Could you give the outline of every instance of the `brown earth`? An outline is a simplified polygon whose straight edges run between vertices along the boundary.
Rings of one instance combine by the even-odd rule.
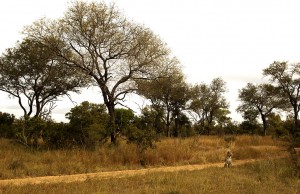
[[[224,166],[224,163],[208,163],[210,164],[190,165],[178,166],[164,167],[150,168],[135,170],[124,170],[120,171],[102,172],[82,174],[54,176],[35,177],[15,179],[0,180],[0,187],[11,185],[20,186],[30,184],[44,184],[59,183],[82,182],[91,179],[98,179],[119,178],[140,175],[144,175],[149,173],[162,172],[170,172],[185,171],[189,171],[200,170],[205,168],[216,167],[220,168]],[[248,163],[252,163],[258,161],[265,160],[267,159],[249,159],[245,160],[235,160],[233,163],[234,166],[240,165]]]

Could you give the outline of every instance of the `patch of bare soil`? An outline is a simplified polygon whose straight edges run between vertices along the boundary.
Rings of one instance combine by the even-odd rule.
[[[149,173],[162,172],[190,171],[199,170],[212,167],[223,167],[225,163],[210,163],[208,164],[192,165],[176,166],[164,167],[150,168],[135,170],[124,170],[120,171],[102,172],[95,173],[79,174],[69,175],[53,176],[35,177],[15,179],[0,180],[0,187],[11,185],[20,186],[30,184],[46,184],[63,183],[78,182],[82,182],[91,179],[98,179],[119,178],[140,175],[144,175]],[[263,160],[267,159],[248,159],[246,160],[237,160],[233,161],[233,165],[236,166]]]

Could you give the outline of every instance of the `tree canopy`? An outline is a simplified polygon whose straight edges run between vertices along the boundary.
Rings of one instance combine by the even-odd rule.
[[[241,103],[237,109],[238,112],[243,112],[249,115],[250,111],[252,113],[256,113],[256,118],[259,113],[260,115],[263,123],[264,135],[268,134],[267,133],[267,119],[274,109],[279,108],[283,108],[285,104],[285,102],[280,95],[280,89],[270,84],[265,84],[255,85],[251,83],[248,83],[246,87],[242,88],[239,92],[239,99]]]
[[[152,107],[159,112],[160,109],[164,111],[165,115],[166,133],[169,137],[171,135],[170,127],[171,121],[180,116],[181,111],[187,108],[187,103],[190,99],[191,95],[190,94],[189,87],[186,82],[180,70],[179,69],[175,72],[160,78],[152,80],[144,80],[138,81],[138,93],[151,101]]]
[[[109,134],[107,130],[108,120],[108,114],[106,108],[104,104],[100,104],[90,103],[85,101],[78,105],[73,108],[66,114],[66,118],[70,120],[70,134],[77,143],[82,143],[90,145],[95,145],[93,144],[101,139],[105,140]]]
[[[13,48],[7,49],[5,53],[0,58],[0,90],[6,92],[12,97],[17,98],[18,102],[24,113],[25,118],[33,115],[36,117],[48,117],[55,105],[55,103],[59,97],[67,95],[71,92],[78,92],[81,87],[86,86],[87,82],[81,77],[79,73],[67,67],[58,59],[53,51],[39,42],[27,39],[19,43]]]
[[[300,108],[300,65],[299,63],[295,64],[291,64],[291,65],[286,62],[280,62],[276,61],[269,65],[269,67],[263,70],[263,74],[270,77],[270,80],[274,82],[281,90],[282,97],[286,99],[289,103],[291,108],[292,108],[294,117],[294,128],[292,132],[292,133],[294,137],[298,136],[300,137],[298,120]]]
[[[220,78],[214,78],[210,84],[206,84],[204,83],[197,85],[196,84],[193,88],[193,96],[190,108],[192,110],[195,112],[198,118],[198,121],[203,128],[206,128],[208,134],[210,134],[211,129],[213,126],[213,121],[216,121],[217,116],[221,115],[219,114],[221,109],[228,109],[229,105],[227,101],[224,96],[224,94],[226,91],[226,83]]]
[[[127,94],[136,91],[135,81],[141,79],[150,79],[155,78],[165,72],[174,65],[175,61],[170,55],[170,51],[162,40],[149,29],[126,19],[113,5],[108,6],[103,3],[97,3],[75,2],[67,11],[62,19],[52,21],[45,19],[36,22],[25,30],[25,34],[31,39],[40,41],[45,45],[53,50],[60,59],[64,60],[66,65],[80,70],[92,78],[94,82],[101,90],[104,102],[108,109],[111,125],[111,140],[115,143],[115,105],[121,103]]]

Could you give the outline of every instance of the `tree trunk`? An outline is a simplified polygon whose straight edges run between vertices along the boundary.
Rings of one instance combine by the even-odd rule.
[[[297,130],[298,132],[298,112],[297,107],[294,107],[294,128],[292,132],[293,137],[295,138],[296,136],[295,137]]]
[[[178,127],[178,117],[180,116],[176,115],[174,120],[175,124],[175,127],[174,136],[177,137],[179,136]]]
[[[261,114],[261,116],[263,123],[263,135],[266,136],[267,134],[267,123],[266,116],[263,114]]]
[[[207,128],[207,135],[209,136],[211,133],[211,127],[212,129],[211,124],[212,123],[208,123]]]
[[[170,124],[170,112],[168,109],[167,111],[166,125],[167,129],[167,137],[171,137]]]
[[[208,126],[207,130],[208,128],[208,135],[212,134],[211,133],[212,128],[213,126],[212,127],[213,117],[213,113],[211,110],[209,113],[209,116],[205,116],[207,117]]]
[[[116,145],[117,140],[116,135],[116,131],[115,116],[115,108],[113,104],[112,105],[110,104],[106,104],[107,108],[108,108],[109,116],[110,116],[109,119],[109,126],[108,126],[110,131],[110,135],[111,141],[112,144]]]

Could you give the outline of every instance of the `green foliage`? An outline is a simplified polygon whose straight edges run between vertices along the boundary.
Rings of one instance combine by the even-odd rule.
[[[70,124],[69,135],[73,141],[79,144],[85,145],[89,147],[94,147],[97,142],[104,140],[108,137],[109,133],[106,129],[107,129],[108,119],[108,114],[105,105],[101,105],[92,103],[85,101],[80,104],[80,105],[75,107],[71,109],[69,113],[66,114],[66,117],[70,120]]]
[[[231,121],[227,123],[226,124],[223,129],[224,130],[224,134],[229,134],[233,135],[234,134],[238,134],[239,130],[239,127],[237,123],[235,122],[231,122]]]
[[[191,96],[190,90],[182,74],[181,70],[179,68],[175,69],[172,69],[170,73],[166,75],[164,75],[160,78],[153,80],[142,80],[138,81],[138,93],[148,99],[152,102],[152,108],[159,112],[163,113],[164,122],[166,126],[166,135],[169,136],[172,134],[171,125],[175,118],[182,114],[182,110],[185,110],[187,107],[187,102],[190,100]],[[175,134],[172,135],[178,135],[177,129],[175,129]]]
[[[50,149],[53,149],[70,148],[72,147],[77,144],[73,141],[73,137],[71,128],[69,124],[63,123],[58,123],[51,121],[47,121],[46,126],[46,128],[43,134],[43,137],[47,147]]]
[[[81,128],[85,128],[94,123],[100,123],[105,124],[107,121],[108,115],[104,104],[101,105],[87,102],[88,101],[83,101],[80,105],[76,106],[70,110],[71,111],[66,114],[66,118],[70,120],[70,124],[73,126],[78,126]]]
[[[241,134],[251,134],[253,135],[259,131],[260,131],[261,127],[258,123],[259,122],[253,122],[246,120],[245,121],[241,121],[243,122],[239,125],[239,128],[238,133]]]
[[[204,83],[194,86],[192,90],[193,92],[193,96],[190,108],[196,115],[198,124],[198,131],[205,132],[206,134],[210,134],[216,123],[219,114],[221,109],[226,110],[228,109],[229,105],[227,101],[224,96],[224,94],[226,91],[226,83],[220,78],[214,78],[210,84],[206,84]]]
[[[57,59],[56,54],[54,51],[40,42],[26,39],[17,44],[15,48],[7,49],[5,53],[0,58],[0,90],[5,92],[12,97],[17,98],[20,107],[23,111],[25,116],[31,116],[48,118],[51,112],[55,107],[55,103],[58,97],[68,95],[68,92],[79,92],[80,87],[86,86],[87,80],[83,75],[73,69],[66,67],[62,61]]]
[[[98,142],[105,141],[108,135],[106,130],[104,126],[98,122],[92,123],[86,125],[82,128],[75,125],[70,124],[66,123],[57,123],[50,120],[46,121],[37,117],[32,118],[24,119],[19,119],[15,121],[14,127],[16,131],[15,136],[16,140],[21,143],[32,148],[37,149],[45,148],[50,149],[73,148],[79,146],[90,148],[94,148]]]
[[[263,135],[267,135],[267,131],[269,128],[268,117],[273,113],[274,109],[282,108],[286,107],[286,101],[281,96],[279,87],[276,87],[270,84],[265,84],[255,85],[249,82],[246,87],[242,88],[239,92],[239,99],[241,103],[237,109],[237,111],[243,113],[243,117],[250,121],[254,121],[259,114],[263,124],[263,128],[264,132]]]
[[[300,63],[294,64],[288,64],[288,62],[284,61],[282,62],[276,61],[269,65],[269,67],[263,70],[263,74],[270,77],[270,81],[276,85],[280,90],[280,95],[282,99],[286,102],[286,106],[282,108],[284,109],[283,110],[290,108],[293,112],[294,126],[292,130],[291,129],[291,133],[294,139],[296,139],[300,130],[298,122],[298,117],[300,109],[300,95],[299,91],[300,81]]]
[[[43,133],[46,128],[47,124],[46,121],[38,117],[34,117],[30,118],[25,118],[17,119],[14,125],[15,131],[16,129],[15,137],[17,141],[27,146],[29,146],[37,148],[39,147],[43,140]]]
[[[189,119],[185,114],[179,114],[174,120],[174,129],[173,131],[174,137],[189,137],[193,135],[195,135],[195,131],[192,128],[192,124]]]
[[[118,129],[117,130],[118,132],[122,132],[128,128],[129,126],[133,121],[135,116],[132,110],[120,108],[119,108],[115,110],[115,119],[116,125]]]
[[[134,143],[136,144],[139,151],[142,152],[146,150],[148,148],[154,148],[155,146],[154,142],[158,140],[158,136],[157,135],[153,129],[149,128],[140,129],[134,126],[132,126],[127,129],[127,138],[130,143]]]
[[[158,140],[159,136],[159,135],[162,131],[160,127],[165,127],[165,125],[163,121],[162,120],[163,116],[162,112],[158,112],[155,110],[148,107],[147,107],[142,110],[142,114],[140,117],[136,117],[133,119],[131,124],[127,125],[125,134],[129,143],[134,143],[136,144],[139,151],[142,152],[146,150],[148,148],[154,148],[155,144],[154,143]]]
[[[165,127],[164,116],[164,111],[161,109],[157,108],[153,108],[153,106],[149,107],[145,107],[144,109],[142,109],[141,117],[140,115],[139,120],[136,120],[135,124],[138,128],[142,129],[145,128],[150,128],[154,129],[157,134],[161,134],[165,131],[166,125]]]
[[[284,130],[283,122],[284,123],[281,119],[280,115],[273,113],[268,116],[268,121],[270,134],[274,135],[278,137],[283,137],[281,136],[287,135],[287,131],[288,132],[285,128]]]
[[[91,78],[101,91],[104,102],[108,110],[110,118],[110,127],[111,142],[116,143],[115,111],[115,106],[126,97],[126,95],[136,91],[136,81],[144,79],[149,80],[170,74],[170,70],[178,66],[178,60],[171,56],[171,52],[159,37],[153,33],[150,29],[126,19],[122,13],[113,5],[107,5],[103,2],[85,2],[79,1],[72,4],[65,13],[63,17],[51,22],[46,19],[40,20],[27,27],[24,33],[31,39],[41,42],[53,51],[58,59],[64,61],[64,64],[70,68],[82,72],[86,75]]]
[[[4,113],[0,112],[0,137],[11,138],[15,135],[14,134],[13,127],[12,126],[15,119],[15,116],[12,114]]]

